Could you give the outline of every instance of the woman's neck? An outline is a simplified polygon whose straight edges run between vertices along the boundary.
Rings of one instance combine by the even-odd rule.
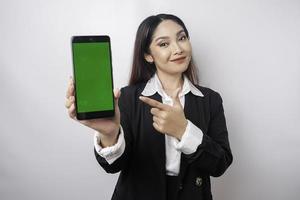
[[[162,73],[158,71],[157,73],[158,77],[159,78],[162,85],[163,89],[169,96],[173,96],[173,92],[178,90],[179,88],[181,89],[183,85],[183,80],[181,72],[180,74],[172,75]]]

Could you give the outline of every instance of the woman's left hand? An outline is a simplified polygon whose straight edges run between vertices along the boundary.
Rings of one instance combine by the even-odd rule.
[[[181,138],[184,133],[188,123],[187,119],[185,117],[183,107],[182,107],[178,96],[179,92],[178,92],[176,96],[173,98],[173,106],[168,105],[147,97],[142,96],[138,97],[145,103],[152,107],[150,111],[153,116],[153,125],[156,130],[162,133],[175,137],[179,140],[181,140]]]

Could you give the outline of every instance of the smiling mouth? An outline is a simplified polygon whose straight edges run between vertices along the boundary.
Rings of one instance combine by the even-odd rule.
[[[174,62],[180,62],[184,61],[186,57],[182,57],[175,59],[169,61]]]

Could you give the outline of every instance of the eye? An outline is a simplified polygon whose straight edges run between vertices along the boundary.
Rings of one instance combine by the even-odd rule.
[[[186,36],[182,36],[178,39],[181,40],[186,40],[188,38]]]
[[[164,47],[168,46],[168,43],[164,42],[163,42],[159,44],[160,47]]]

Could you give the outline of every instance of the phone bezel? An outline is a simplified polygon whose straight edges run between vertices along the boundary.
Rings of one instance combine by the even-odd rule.
[[[76,43],[91,43],[100,42],[98,43],[104,42],[108,42],[109,44],[110,64],[111,62],[110,68],[111,66],[111,80],[112,88],[114,88],[113,83],[113,70],[112,63],[111,46],[110,37],[107,35],[94,35],[90,36],[87,35],[83,36],[72,36],[71,39],[72,60],[73,66],[73,75],[74,79],[75,95],[76,115],[77,119],[79,120],[83,120],[101,118],[106,118],[113,117],[115,114],[115,103],[113,99],[113,110],[102,110],[90,112],[78,112],[77,102],[76,87],[76,81],[75,68],[74,57],[73,44]],[[112,96],[114,100],[114,94],[112,90]]]

